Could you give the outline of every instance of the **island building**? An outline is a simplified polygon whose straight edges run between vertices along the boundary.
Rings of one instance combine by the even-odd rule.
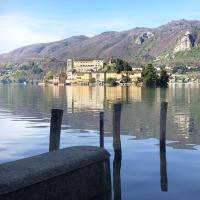
[[[51,80],[49,80],[45,83],[48,83],[56,85],[69,85],[74,84],[87,85],[96,83],[98,85],[102,85],[106,83],[107,79],[115,79],[118,83],[122,83],[123,84],[127,76],[129,79],[129,83],[134,83],[138,82],[139,79],[141,79],[141,70],[137,68],[134,69],[134,71],[122,71],[121,73],[111,72],[106,72],[102,70],[104,65],[104,61],[102,60],[90,59],[67,59],[67,72],[65,73],[61,73],[57,76],[56,76]]]
[[[63,73],[60,73],[59,76],[56,76],[52,79],[48,80],[44,80],[45,84],[46,83],[57,85],[65,85],[66,83],[67,78],[67,74]]]
[[[96,72],[101,69],[103,68],[104,62],[103,60],[93,59],[67,59],[67,71],[77,70],[75,71],[80,72]]]
[[[141,79],[141,73],[140,71],[136,71],[134,72],[123,72],[119,73],[113,72],[77,72],[75,73],[71,72],[67,72],[67,77],[66,84],[80,83],[94,83],[94,82],[101,85],[102,84],[104,84],[106,79],[110,78],[114,79],[118,82],[120,83],[125,77],[128,77],[132,83],[138,81],[138,79]]]

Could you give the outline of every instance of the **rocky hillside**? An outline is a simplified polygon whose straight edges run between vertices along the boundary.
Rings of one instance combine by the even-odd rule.
[[[93,58],[108,59],[112,57],[124,59],[136,65],[154,61],[155,64],[164,64],[169,66],[186,64],[193,65],[200,65],[200,21],[193,21],[181,20],[179,21],[173,21],[157,28],[135,28],[131,30],[120,32],[105,32],[90,38],[85,36],[77,36],[56,42],[41,44],[37,44],[24,47],[14,50],[9,53],[0,55],[0,65],[4,65],[6,63],[20,63],[29,61],[46,62],[46,66],[50,62],[52,66],[56,66],[56,63],[60,62],[64,65],[67,58]]]

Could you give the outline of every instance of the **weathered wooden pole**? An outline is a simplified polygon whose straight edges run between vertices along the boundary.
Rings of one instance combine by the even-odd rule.
[[[168,103],[166,102],[161,102],[160,117],[160,151],[165,152],[166,150],[165,145],[166,147],[166,127],[167,113]]]
[[[63,110],[56,109],[52,109],[51,113],[51,117],[50,132],[50,138],[49,147],[49,151],[52,151],[59,150],[60,142],[60,138],[61,126],[62,122]]]
[[[104,148],[104,112],[100,112],[100,147]]]
[[[121,110],[121,104],[119,103],[115,104],[114,103],[113,110],[113,147],[115,152],[115,156],[117,157],[121,157],[121,145],[120,130],[120,126]]]
[[[166,151],[166,127],[167,113],[168,103],[166,102],[161,102],[160,119],[160,181],[161,191],[166,192],[168,191],[168,185],[167,168]]]

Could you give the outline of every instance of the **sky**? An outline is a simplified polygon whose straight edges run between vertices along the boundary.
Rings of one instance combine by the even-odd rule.
[[[64,39],[76,35],[86,35],[90,37],[105,31],[121,31],[131,29],[137,27],[157,27],[173,20],[185,19],[190,20],[200,20],[200,0],[0,0],[0,53],[5,53],[19,47],[31,44],[45,42],[49,42]]]

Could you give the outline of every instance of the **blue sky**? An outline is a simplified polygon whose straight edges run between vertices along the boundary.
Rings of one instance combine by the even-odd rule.
[[[63,39],[75,35],[84,34],[82,35],[92,36],[99,33],[112,30],[117,31],[127,30],[136,27],[156,27],[172,20],[185,19],[191,20],[193,19],[200,20],[200,0],[0,0],[0,53],[7,52],[15,48],[30,44],[42,42],[48,42]]]

